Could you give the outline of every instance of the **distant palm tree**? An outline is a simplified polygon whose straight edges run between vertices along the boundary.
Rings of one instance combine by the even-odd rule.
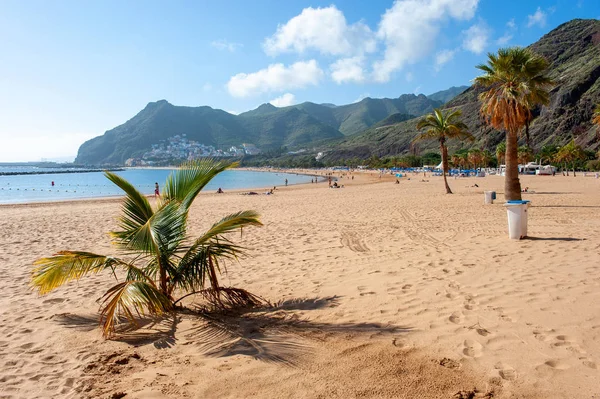
[[[498,164],[499,165],[503,164],[504,162],[506,150],[506,142],[501,142],[496,148],[496,156]]]
[[[520,146],[519,145],[517,154],[518,162],[519,164],[523,164],[524,165],[531,161],[533,158],[533,151],[527,146]]]
[[[594,112],[594,116],[592,120],[593,123],[597,125],[597,126],[600,131],[600,104],[598,104]]]
[[[551,162],[555,159],[556,154],[559,149],[559,147],[555,145],[544,145],[540,150],[538,154],[539,158],[539,163],[543,165],[544,161]]]
[[[505,196],[507,200],[521,199],[521,191],[518,170],[518,150],[517,137],[519,132],[531,119],[531,108],[538,104],[549,104],[549,89],[553,82],[544,74],[548,67],[548,62],[542,57],[525,48],[514,47],[499,49],[497,54],[488,53],[488,63],[475,66],[485,73],[475,79],[475,84],[488,89],[479,96],[482,103],[481,112],[492,127],[506,130],[506,149]]]
[[[450,162],[455,168],[459,168],[461,167],[462,159],[459,155],[455,154],[451,156]]]
[[[444,113],[439,109],[434,109],[434,111],[420,120],[415,127],[419,130],[427,128],[425,132],[416,137],[414,141],[420,140],[433,139],[437,140],[440,145],[440,150],[442,158],[442,164],[444,181],[447,194],[453,194],[448,184],[446,176],[448,172],[448,155],[446,143],[448,139],[468,139],[473,140],[473,136],[466,131],[467,127],[464,123],[458,120],[462,113],[459,109]]]
[[[481,151],[478,149],[470,149],[467,154],[467,158],[470,164],[475,168],[479,166],[481,155]]]
[[[587,155],[581,146],[575,144],[574,140],[571,140],[568,144],[564,146],[559,149],[556,155],[556,161],[563,164],[572,166],[573,174],[574,178],[576,175],[575,169],[577,162],[587,159]]]
[[[483,166],[487,168],[490,164],[493,158],[493,157],[490,151],[486,149],[487,150],[483,150],[481,154],[481,159]]]
[[[122,207],[123,213],[119,219],[119,230],[111,233],[113,241],[124,257],[116,257],[78,251],[61,251],[50,257],[38,259],[32,277],[32,285],[43,295],[72,280],[77,280],[86,275],[109,270],[119,282],[107,291],[102,298],[101,317],[104,321],[103,333],[106,338],[114,333],[116,324],[124,317],[131,324],[136,325],[136,318],[144,315],[159,316],[173,310],[178,302],[188,295],[201,294],[212,306],[223,307],[241,305],[252,305],[262,302],[259,298],[242,289],[220,286],[217,276],[223,269],[223,260],[237,258],[242,252],[242,248],[225,237],[229,232],[240,231],[245,226],[261,226],[256,211],[244,211],[228,215],[214,224],[198,238],[188,237],[187,232],[189,209],[198,194],[214,176],[226,169],[235,165],[229,162],[207,159],[188,163],[168,177],[162,196],[157,199],[157,206],[154,210],[147,198],[130,183],[114,173],[105,172],[106,177],[123,190],[126,195]],[[123,271],[122,280],[117,279],[117,270]],[[177,294],[182,296],[175,300]]]

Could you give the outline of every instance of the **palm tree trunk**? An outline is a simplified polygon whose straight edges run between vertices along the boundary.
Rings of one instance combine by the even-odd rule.
[[[518,171],[518,154],[517,131],[508,131],[506,135],[506,148],[505,159],[506,163],[505,180],[505,200],[521,200],[521,189]]]
[[[440,146],[442,157],[442,165],[444,182],[447,194],[452,194],[452,192],[449,186],[447,181],[448,163],[448,159],[447,148],[442,141],[440,144]]]
[[[160,291],[164,294],[168,296],[169,296],[169,294],[167,284],[167,277],[166,270],[162,265],[160,257],[159,257],[158,261],[159,265],[160,285]]]

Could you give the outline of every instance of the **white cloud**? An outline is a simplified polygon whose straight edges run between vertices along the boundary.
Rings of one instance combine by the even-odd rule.
[[[294,95],[290,93],[285,93],[285,94],[270,101],[270,105],[271,104],[276,107],[284,107],[292,105],[296,103],[296,99]]]
[[[474,25],[465,31],[462,32],[464,36],[462,45],[464,49],[472,52],[476,54],[481,54],[484,50],[488,43],[489,31],[487,27],[481,23],[480,24]]]
[[[406,81],[408,82],[412,82],[414,80],[414,76],[412,72],[407,72],[405,76]]]
[[[354,101],[351,103],[357,103],[370,96],[370,94],[368,93],[361,93],[358,98]]]
[[[445,49],[440,51],[436,54],[435,61],[435,69],[436,71],[440,71],[443,65],[444,65],[453,59],[456,52],[456,50],[453,50]]]
[[[361,22],[349,25],[347,23],[344,14],[333,5],[325,8],[306,8],[299,14],[283,25],[279,25],[275,34],[265,40],[263,46],[266,53],[273,56],[285,52],[295,52],[302,53],[307,50],[317,50],[323,54],[336,55],[343,55],[362,54],[366,52],[372,52],[376,50],[376,41],[373,33],[367,25]]]
[[[267,68],[251,73],[240,73],[230,78],[227,84],[227,88],[230,94],[235,97],[246,97],[267,92],[274,92],[305,87],[309,85],[317,85],[324,74],[314,59],[313,60],[297,62],[287,67],[283,63],[271,64]]]
[[[507,44],[513,37],[513,35],[509,33],[505,33],[505,34],[496,40],[496,42],[497,44],[502,46]]]
[[[377,37],[385,42],[385,51],[383,59],[373,64],[373,73],[375,81],[384,82],[389,81],[393,72],[402,69],[407,63],[415,63],[429,54],[433,48],[440,30],[441,22],[448,19],[468,20],[474,17],[479,0],[396,0],[391,8],[387,9],[380,22],[377,33]]]
[[[331,75],[332,79],[338,84],[346,82],[354,82],[359,83],[365,81],[364,67],[363,69],[364,57],[360,56],[356,56],[354,57],[341,59],[330,65]]]
[[[507,44],[514,37],[514,33],[517,29],[517,26],[514,18],[513,18],[506,23],[507,31],[504,33],[505,34],[496,40],[496,44],[503,46]]]
[[[240,43],[230,42],[225,39],[218,39],[220,40],[213,41],[211,42],[211,46],[216,48],[220,50],[226,50],[230,52],[234,52],[239,48],[243,47],[243,44]]]
[[[208,92],[212,90],[212,85],[208,82],[203,85],[202,89],[204,92]]]
[[[535,25],[537,25],[540,27],[544,27],[546,24],[547,14],[542,11],[540,7],[538,7],[536,11],[533,15],[528,15],[528,20],[527,27],[531,27]]]

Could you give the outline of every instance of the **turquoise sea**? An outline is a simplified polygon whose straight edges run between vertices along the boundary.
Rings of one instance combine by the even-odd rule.
[[[87,198],[117,196],[122,195],[122,191],[105,177],[102,172],[83,173],[27,174],[22,175],[0,176],[0,204],[38,202],[69,200]],[[214,178],[204,190],[209,191],[216,191],[220,186],[224,191],[238,189],[253,189],[258,192],[266,190],[275,186],[284,186],[286,178],[290,184],[310,183],[312,176],[285,173],[245,171],[239,170],[227,170]],[[142,192],[146,194],[154,194],[154,183],[158,182],[161,189],[172,170],[164,169],[127,169],[123,171],[115,172],[128,180]],[[0,167],[0,172],[14,172],[16,168],[8,168]],[[19,168],[18,172],[30,172],[36,170],[32,168]]]

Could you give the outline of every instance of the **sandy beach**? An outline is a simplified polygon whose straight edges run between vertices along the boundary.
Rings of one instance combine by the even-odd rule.
[[[412,176],[395,185],[392,176],[357,174],[354,180],[342,178],[343,189],[329,189],[325,183],[280,187],[274,195],[242,195],[238,192],[200,194],[193,207],[189,225],[193,236],[229,212],[247,209],[259,210],[265,227],[244,230],[243,237],[235,236],[248,250],[248,257],[228,265],[227,285],[243,287],[276,305],[210,324],[191,313],[181,313],[110,340],[103,339],[98,323],[98,299],[115,280],[108,273],[73,282],[41,298],[29,285],[33,260],[65,249],[114,254],[107,232],[115,228],[121,201],[113,199],[0,206],[0,319],[0,398],[359,398],[600,398],[600,180],[589,176],[522,177],[522,185],[534,191],[523,196],[533,202],[529,212],[529,240],[508,240],[502,177],[449,179],[454,195],[445,195],[441,177]],[[484,205],[484,190],[497,190],[499,199],[494,205]]]

